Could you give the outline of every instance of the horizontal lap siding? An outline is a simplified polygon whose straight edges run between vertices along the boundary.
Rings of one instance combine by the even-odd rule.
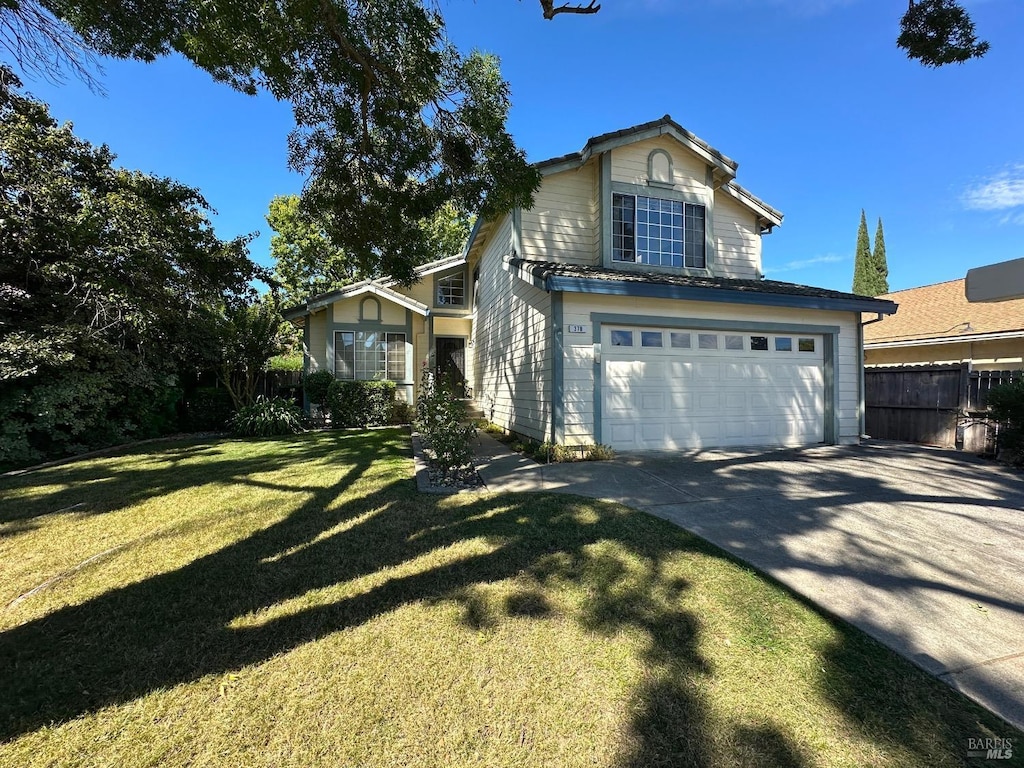
[[[567,171],[545,177],[542,186],[535,196],[533,209],[521,212],[521,242],[524,258],[538,260],[555,260],[581,264],[592,264],[597,261],[598,247],[598,223],[596,209],[596,162],[592,162],[580,169]]]
[[[326,326],[327,312],[322,311],[308,316],[307,321],[310,327],[309,340],[309,349],[305,350],[309,357],[309,371],[328,370],[334,369],[326,363]]]
[[[541,441],[549,435],[551,413],[550,296],[512,275],[502,262],[511,249],[511,217],[506,217],[486,246],[481,258],[476,321],[474,326],[475,398],[488,419],[500,426]]]
[[[857,343],[857,324],[860,317],[854,313],[735,305],[720,303],[695,302],[639,298],[622,298],[592,295],[565,294],[563,314],[565,425],[565,440],[568,444],[594,442],[594,366],[591,312],[650,316],[652,325],[656,325],[658,318],[695,318],[757,323],[772,322],[800,324],[839,326],[837,357],[839,442],[855,442],[859,436],[859,359]],[[583,325],[587,331],[583,334],[568,334],[568,325]]]
[[[648,177],[648,157],[653,149],[662,149],[669,153],[673,161],[673,180],[678,190],[703,197],[707,196],[706,175],[707,165],[703,160],[687,150],[673,139],[666,137],[659,137],[617,148],[612,151],[611,170],[612,181],[619,181],[627,183],[645,185]],[[656,191],[652,191],[652,195],[657,196]]]
[[[754,214],[736,202],[722,194],[716,194],[714,220],[715,249],[714,272],[716,276],[745,279],[759,279],[761,260],[761,237],[757,229]]]

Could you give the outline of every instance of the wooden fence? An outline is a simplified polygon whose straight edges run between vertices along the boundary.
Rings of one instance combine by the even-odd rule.
[[[1005,371],[970,371],[967,364],[886,367],[865,369],[865,431],[873,437],[912,442],[979,453],[993,453],[996,448],[997,425],[988,418],[987,394],[993,387],[1012,381],[1021,372]]]

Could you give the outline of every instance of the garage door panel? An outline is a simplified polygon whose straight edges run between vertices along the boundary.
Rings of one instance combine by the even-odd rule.
[[[662,347],[605,347],[602,366],[602,439],[619,449],[684,449],[757,445],[799,445],[822,441],[824,433],[824,375],[821,337],[814,337],[815,353],[798,352],[797,336],[784,336],[778,351],[774,335],[768,335],[768,350],[756,334],[718,333],[690,330],[676,333],[689,334],[695,343],[704,338],[705,346],[694,343],[690,348]],[[634,327],[634,338],[640,339],[643,328]],[[758,344],[752,349],[752,335]],[[736,339],[742,337],[742,350]]]

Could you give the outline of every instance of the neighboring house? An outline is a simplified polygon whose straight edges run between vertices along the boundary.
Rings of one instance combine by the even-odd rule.
[[[303,326],[308,370],[325,368],[344,378],[393,377],[409,398],[415,396],[418,367],[429,362],[455,381],[461,380],[491,422],[530,438],[562,444],[603,443],[618,449],[685,449],[747,445],[790,445],[855,442],[860,437],[863,411],[861,312],[891,314],[897,307],[890,301],[762,279],[761,238],[782,222],[782,214],[735,183],[737,164],[668,118],[591,138],[581,151],[538,163],[544,179],[532,208],[477,222],[462,255],[421,267],[420,282],[408,291],[387,280],[360,282],[287,311],[286,317]]]
[[[966,299],[964,278],[952,281],[895,292],[878,298],[891,300],[899,305],[899,313],[865,326],[865,364],[869,366],[922,365],[953,363],[968,363],[972,370],[1014,370],[1024,367],[1024,298],[990,303],[971,303]]]

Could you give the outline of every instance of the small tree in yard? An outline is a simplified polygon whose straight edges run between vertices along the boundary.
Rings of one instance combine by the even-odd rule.
[[[1018,372],[1016,379],[1010,383],[993,388],[988,394],[988,401],[991,417],[1002,425],[999,434],[1000,447],[1008,450],[1012,455],[1012,460],[1017,464],[1024,463],[1024,372]]]
[[[434,466],[445,474],[453,473],[471,464],[472,456],[471,441],[474,427],[465,424],[465,406],[448,388],[438,386],[432,371],[425,368],[422,375],[420,393],[417,402],[417,428],[426,441]]]
[[[227,305],[217,323],[221,347],[220,358],[216,369],[218,377],[227,390],[236,409],[254,404],[257,380],[270,358],[279,353],[284,346],[285,322],[281,316],[276,298],[269,294],[255,301],[241,301]]]

